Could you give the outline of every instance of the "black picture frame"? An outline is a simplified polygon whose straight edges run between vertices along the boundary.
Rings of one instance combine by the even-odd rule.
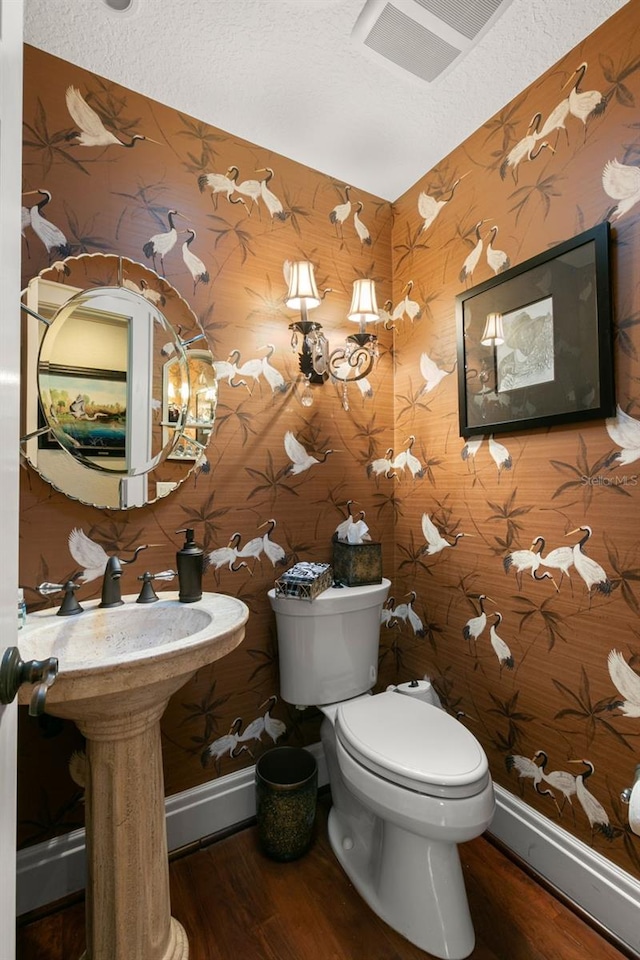
[[[501,433],[607,417],[615,414],[610,253],[610,229],[607,221],[588,230],[456,296],[457,351],[460,436],[467,438],[484,434]],[[504,343],[484,346],[481,341],[489,313],[502,314]]]

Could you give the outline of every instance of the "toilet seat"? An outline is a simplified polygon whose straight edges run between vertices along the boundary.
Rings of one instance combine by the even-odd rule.
[[[335,728],[338,739],[351,757],[376,775],[416,792],[436,797],[457,798],[474,796],[482,791],[490,781],[487,758],[478,741],[462,724],[440,709],[420,700],[389,691],[341,703],[337,710]]]

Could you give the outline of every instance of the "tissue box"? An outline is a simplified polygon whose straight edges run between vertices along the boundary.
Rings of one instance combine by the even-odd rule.
[[[338,540],[337,536],[333,537],[333,574],[335,580],[348,586],[354,586],[381,583],[382,579],[382,567],[381,542],[367,542],[360,544],[352,544]]]
[[[311,601],[322,592],[332,586],[333,580],[333,574],[330,564],[301,561],[282,574],[275,582],[275,592],[277,597],[291,597]]]

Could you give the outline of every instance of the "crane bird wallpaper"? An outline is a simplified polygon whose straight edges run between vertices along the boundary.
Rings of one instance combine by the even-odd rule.
[[[244,642],[222,662],[201,671],[172,698],[162,722],[166,791],[168,796],[252,765],[273,744],[309,745],[319,740],[319,712],[284,703],[279,695],[275,623],[266,594],[279,574],[299,560],[329,561],[333,531],[352,514],[382,546],[383,570],[393,585],[382,615],[379,688],[414,678],[431,678],[445,709],[470,728],[486,750],[495,783],[638,879],[640,875],[640,838],[631,833],[620,793],[632,781],[640,734],[640,292],[637,268],[640,252],[640,2],[633,0],[484,124],[393,204],[200,121],[29,46],[25,52],[23,286],[41,273],[65,283],[65,259],[98,252],[121,255],[149,267],[189,302],[214,357],[219,390],[213,431],[186,480],[170,495],[130,510],[98,508],[67,497],[25,464],[21,472],[20,575],[30,610],[60,602],[35,592],[41,581],[62,582],[79,571],[79,600],[98,596],[105,557],[149,543],[144,562],[154,571],[174,566],[180,528],[192,527],[207,557],[203,588],[240,597],[251,609]],[[606,220],[610,222],[616,407],[607,419],[461,438],[458,423],[455,296]],[[346,318],[354,279],[375,279],[379,308],[377,363],[364,382],[305,384],[291,342],[285,263],[312,260],[323,299],[317,313],[333,348],[350,332]],[[70,722],[20,713],[20,844],[26,847],[83,825],[82,737]],[[140,561],[123,569],[123,593],[136,592]]]

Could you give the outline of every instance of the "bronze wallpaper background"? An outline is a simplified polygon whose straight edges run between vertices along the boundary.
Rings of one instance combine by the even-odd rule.
[[[86,508],[54,491],[29,468],[22,470],[20,581],[25,586],[64,578],[76,568],[66,540],[76,526],[110,552],[148,541],[156,542],[152,570],[173,565],[179,527],[192,524],[207,553],[225,545],[236,529],[247,542],[272,518],[271,540],[284,547],[287,565],[298,559],[329,560],[331,535],[354,498],[383,549],[384,574],[393,582],[382,629],[380,687],[416,676],[432,678],[449,712],[457,713],[486,749],[494,780],[634,875],[640,874],[640,839],[630,832],[619,794],[633,780],[640,732],[640,558],[638,544],[640,433],[640,221],[640,130],[640,0],[633,0],[425,175],[393,205],[255,146],[27,46],[25,54],[24,190],[47,189],[52,199],[41,211],[63,231],[72,253],[107,251],[147,263],[142,245],[167,227],[167,212],[175,208],[197,232],[192,249],[205,262],[211,280],[195,285],[181,258],[182,235],[164,261],[165,276],[194,307],[217,361],[239,350],[237,365],[266,354],[285,380],[285,389],[272,389],[263,375],[243,389],[222,380],[214,434],[204,467],[164,501],[124,513]],[[608,218],[611,224],[617,418],[511,433],[465,445],[458,432],[455,297],[505,265],[519,263]],[[239,571],[208,568],[204,588],[239,595],[252,610],[245,641],[233,655],[198,674],[171,702],[163,721],[166,789],[171,794],[249,764],[273,742],[266,732],[235,760],[226,754],[202,764],[203,751],[241,717],[243,729],[268,710],[278,743],[309,744],[318,738],[318,711],[298,712],[279,700],[275,627],[266,595],[278,571],[264,553]],[[367,397],[352,385],[346,412],[337,387],[315,388],[313,406],[303,407],[287,325],[296,317],[284,307],[283,261],[302,258],[315,262],[319,286],[333,289],[317,312],[332,341],[346,333],[352,279],[371,275],[390,319],[377,325],[382,353]],[[21,710],[19,836],[25,846],[82,824],[81,791],[66,770],[82,739],[73,727],[51,718],[33,720]],[[581,526],[592,530],[582,549],[602,570],[589,588],[572,561],[551,580],[516,572],[507,557],[544,537],[543,558],[555,547],[575,547],[587,531],[567,535]],[[75,87],[123,141],[138,133],[157,141],[99,147],[80,146],[64,99],[68,87]],[[267,177],[283,211],[272,215],[262,199],[244,206],[199,189],[198,177],[236,165],[239,182]],[[49,264],[49,255],[28,225],[23,246],[24,283]],[[291,431],[320,462],[292,476],[284,446],[284,433]],[[427,554],[427,515],[449,544]],[[331,223],[330,212],[348,198],[352,205],[343,225]],[[135,592],[139,564],[125,572],[124,592]],[[353,219],[357,210],[372,242],[361,241]],[[98,580],[83,586],[79,599],[97,595]],[[32,608],[43,602],[32,589],[26,592]],[[397,459],[393,469],[371,463]]]

